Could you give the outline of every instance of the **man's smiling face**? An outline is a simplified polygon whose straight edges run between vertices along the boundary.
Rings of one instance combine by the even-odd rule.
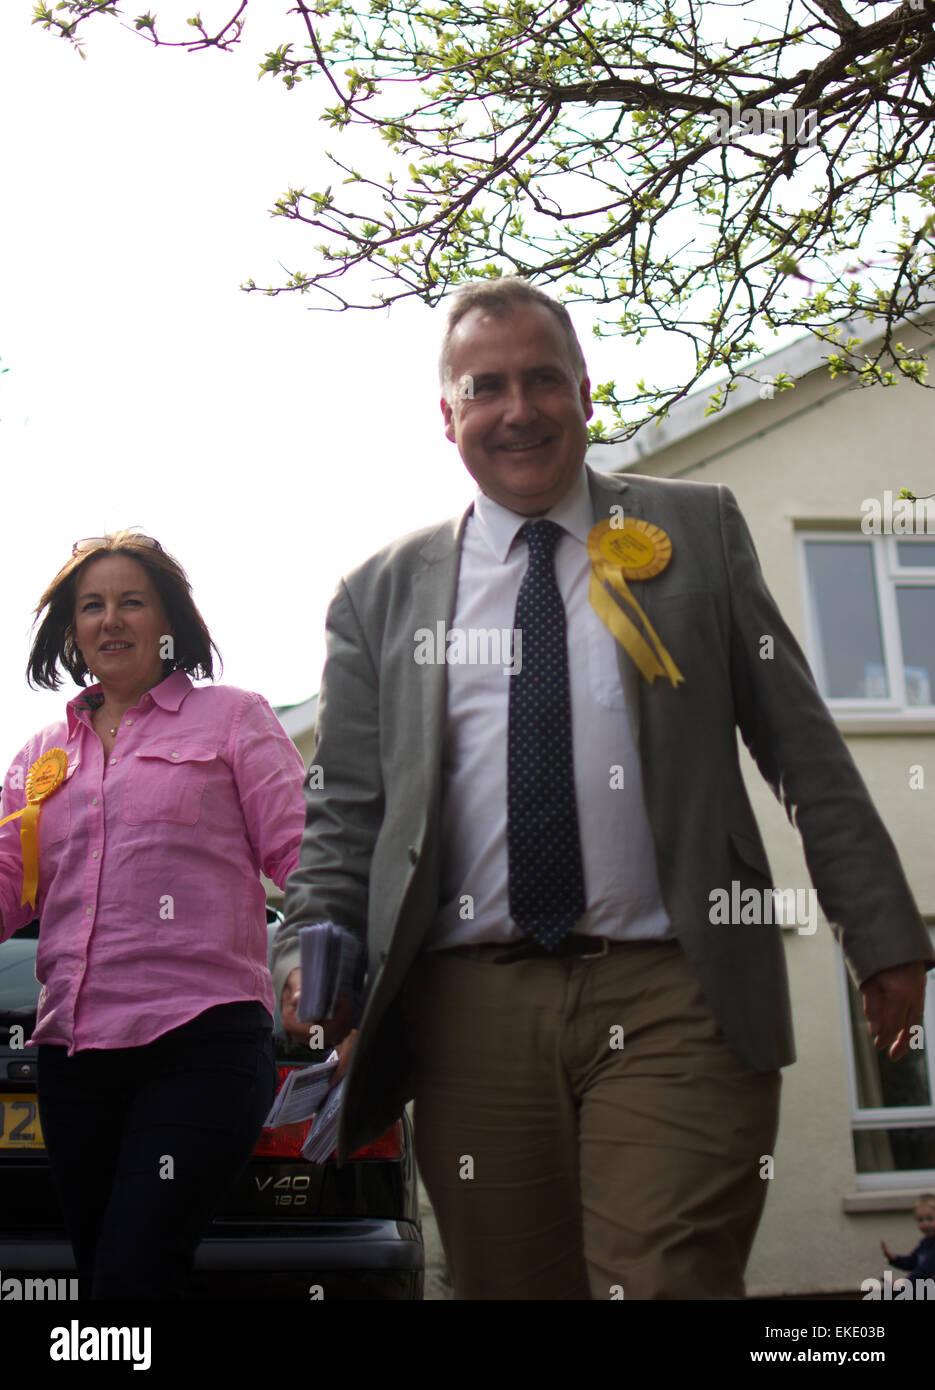
[[[580,473],[587,444],[587,421],[593,413],[588,378],[580,378],[572,362],[570,346],[558,320],[546,307],[521,304],[500,317],[475,307],[456,324],[449,344],[449,399],[441,402],[447,437],[457,444],[463,461],[483,492],[509,509],[527,516],[545,513],[567,493]]]

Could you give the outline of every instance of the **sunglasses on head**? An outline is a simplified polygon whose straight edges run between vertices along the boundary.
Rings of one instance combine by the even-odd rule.
[[[88,551],[92,551],[99,548],[105,547],[111,538],[105,536],[84,538],[75,542],[72,549],[72,557]],[[154,538],[140,534],[133,534],[132,539],[156,550],[162,551],[160,543]]]

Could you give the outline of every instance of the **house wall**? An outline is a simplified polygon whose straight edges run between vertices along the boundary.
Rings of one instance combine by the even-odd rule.
[[[809,518],[859,528],[861,500],[907,486],[922,494],[933,491],[930,444],[934,412],[930,394],[908,384],[862,391],[831,380],[823,370],[814,372],[795,388],[718,418],[686,439],[641,457],[635,472],[729,485],[747,518],[769,586],[796,637],[805,646],[805,618],[794,522]],[[785,930],[799,1061],[784,1072],[781,1128],[766,1208],[747,1272],[751,1294],[817,1293],[859,1288],[862,1278],[882,1276],[881,1238],[898,1251],[910,1250],[918,1240],[908,1195],[875,1198],[875,1206],[895,1209],[846,1212],[843,1204],[856,1193],[845,1058],[845,1024],[837,948],[824,922],[813,937]],[[935,721],[928,733],[848,736],[849,746],[885,823],[898,846],[922,912],[935,918]],[[743,748],[744,772],[778,887],[810,887],[800,841]],[[588,459],[600,471],[615,469],[614,450],[595,446]],[[909,764],[922,763],[928,776],[925,790],[909,790]]]

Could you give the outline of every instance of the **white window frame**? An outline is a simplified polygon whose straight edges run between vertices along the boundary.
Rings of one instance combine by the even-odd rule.
[[[842,953],[838,949],[838,980],[841,1004],[841,1019],[844,1037],[844,1055],[852,1133],[869,1130],[930,1127],[935,1131],[935,972],[928,972],[923,1018],[924,1037],[932,1104],[925,1106],[881,1107],[861,1108],[859,1104],[856,1069],[851,1034],[850,1003],[848,993],[848,974]],[[935,1185],[935,1168],[912,1170],[889,1170],[867,1173],[858,1173],[852,1147],[856,1185],[858,1190],[864,1191],[904,1189],[929,1190]],[[929,929],[929,935],[935,950],[935,931]]]
[[[810,542],[849,544],[856,542],[870,544],[878,599],[878,610],[885,667],[891,694],[888,698],[846,698],[822,696],[832,713],[844,715],[877,715],[888,720],[895,718],[910,721],[935,717],[935,679],[932,683],[932,703],[907,705],[901,641],[895,590],[897,586],[935,588],[935,566],[900,568],[897,544],[917,540],[932,542],[934,536],[870,535],[857,531],[802,530],[798,533],[799,573],[803,604],[806,650],[820,690],[826,684],[824,658],[819,636],[819,627],[814,607],[805,546]]]

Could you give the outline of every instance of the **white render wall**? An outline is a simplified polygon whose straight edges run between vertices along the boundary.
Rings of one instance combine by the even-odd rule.
[[[861,500],[906,486],[923,495],[935,490],[931,443],[935,429],[935,401],[930,393],[908,384],[860,391],[820,369],[791,390],[731,411],[669,446],[655,449],[652,429],[644,433],[650,452],[631,464],[632,448],[594,446],[588,459],[597,470],[611,472],[625,464],[638,472],[729,485],[747,518],[768,583],[790,627],[805,647],[805,621],[794,522],[809,518],[859,527]],[[908,1196],[889,1200],[897,1209],[847,1213],[842,1204],[856,1193],[844,1051],[845,1031],[837,949],[825,922],[813,937],[785,931],[799,1061],[784,1072],[781,1126],[765,1213],[747,1273],[750,1294],[828,1293],[857,1288],[864,1277],[882,1277],[881,1239],[900,1253],[913,1248],[918,1238]],[[926,733],[847,736],[849,745],[881,815],[898,847],[922,913],[935,918],[935,721]],[[810,887],[799,839],[744,749],[741,761],[778,887]],[[909,790],[911,763],[924,765],[926,789]]]

